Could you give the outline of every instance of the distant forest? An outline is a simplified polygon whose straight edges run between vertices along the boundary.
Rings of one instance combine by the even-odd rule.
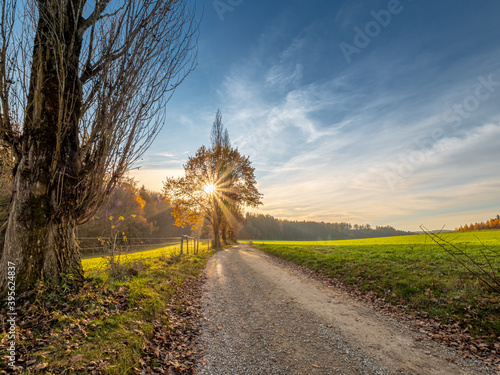
[[[491,219],[484,222],[476,223],[462,226],[457,230],[463,232],[468,231],[481,230],[496,229],[500,229],[500,215],[497,215],[496,218]]]
[[[77,239],[82,255],[92,254],[101,247],[102,240],[107,240],[115,236],[119,239],[126,238],[129,244],[135,249],[151,244],[166,244],[171,237],[178,237],[182,235],[194,235],[189,227],[183,228],[174,225],[175,220],[172,214],[172,207],[165,201],[160,193],[148,190],[143,187],[138,188],[133,180],[124,180],[112,193],[107,201],[92,219],[77,228]],[[206,232],[201,234],[206,237]]]
[[[308,221],[293,221],[278,219],[270,215],[254,214],[247,214],[242,228],[239,233],[239,239],[260,240],[288,240],[292,241],[297,240],[334,240],[366,238],[407,235],[414,234],[413,232],[401,231],[389,226],[377,226],[373,228],[368,224],[362,225],[346,223],[331,223]]]

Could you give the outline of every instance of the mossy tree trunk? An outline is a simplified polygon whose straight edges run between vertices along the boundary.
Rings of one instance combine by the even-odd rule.
[[[39,16],[33,50],[33,60],[23,133],[21,156],[15,172],[13,193],[0,269],[0,289],[4,291],[8,261],[17,264],[16,286],[19,291],[30,290],[42,277],[44,282],[59,284],[62,274],[68,274],[76,282],[82,280],[83,276],[80,258],[75,240],[76,216],[74,204],[80,172],[78,152],[79,148],[78,130],[82,93],[78,75],[79,57],[83,39],[78,33],[76,20],[82,4],[79,0],[67,1],[39,1]]]

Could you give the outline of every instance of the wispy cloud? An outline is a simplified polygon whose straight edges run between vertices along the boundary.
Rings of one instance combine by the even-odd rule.
[[[278,88],[282,90],[287,88],[293,85],[298,83],[302,77],[302,73],[303,67],[301,64],[296,64],[295,67],[274,65],[268,72],[266,77],[266,81],[267,85],[274,88]]]

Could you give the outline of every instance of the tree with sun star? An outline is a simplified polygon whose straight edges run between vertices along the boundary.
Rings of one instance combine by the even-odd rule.
[[[243,207],[255,207],[261,204],[262,195],[257,190],[254,170],[248,157],[242,156],[237,149],[224,145],[209,149],[203,146],[198,150],[195,156],[189,158],[184,166],[185,176],[178,178],[168,177],[164,183],[163,192],[165,199],[174,209],[173,214],[176,220],[176,225],[181,226],[190,225],[194,228],[199,227],[205,219],[212,227],[214,238],[214,245],[217,247],[221,246],[221,225],[224,221],[231,227],[235,227],[241,217],[238,213],[242,211]]]
[[[189,158],[184,166],[185,177],[173,178],[168,177],[164,183],[163,192],[166,201],[173,206],[173,214],[176,220],[176,225],[181,226],[191,225],[193,229],[198,227],[206,220],[212,228],[214,237],[214,245],[219,248],[222,244],[221,237],[224,229],[232,228],[233,233],[242,218],[241,213],[244,207],[255,207],[261,204],[262,195],[258,191],[253,168],[248,157],[241,155],[237,149],[230,146],[228,139],[227,132],[223,132],[227,141],[221,143],[212,141],[212,148],[203,146],[197,151],[195,156]],[[221,120],[219,111],[214,126]]]

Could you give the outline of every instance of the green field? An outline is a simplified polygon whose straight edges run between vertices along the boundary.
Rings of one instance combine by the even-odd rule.
[[[345,240],[317,241],[264,241],[256,240],[252,243],[261,243],[277,245],[296,246],[342,246],[385,245],[407,245],[420,244],[418,245],[435,244],[426,234],[418,234],[416,235],[398,236],[388,237],[372,238]],[[500,245],[500,230],[490,230],[486,231],[466,232],[449,232],[439,235],[444,238],[458,244],[460,243],[481,244],[481,242],[493,245]]]
[[[486,338],[490,342],[500,336],[500,294],[492,290],[483,282],[473,275],[448,252],[441,248],[426,235],[403,236],[353,240],[331,241],[254,241],[253,246],[272,254],[297,263],[343,281],[347,284],[354,284],[364,291],[373,291],[390,303],[404,306],[410,312],[417,312],[426,314],[445,323],[459,323],[464,329],[468,328],[473,336]],[[454,232],[439,235],[444,239],[457,247],[460,251],[447,246],[460,259],[467,261],[470,268],[475,272],[481,272],[477,265],[485,269],[487,273],[500,280],[500,230],[458,233]]]

